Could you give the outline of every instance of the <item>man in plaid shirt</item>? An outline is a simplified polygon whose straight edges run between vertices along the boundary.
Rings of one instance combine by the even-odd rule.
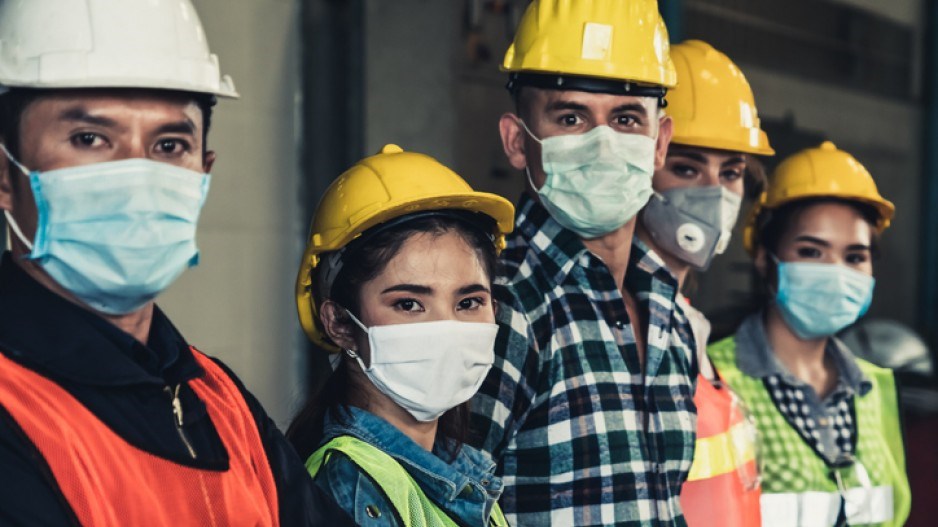
[[[516,229],[502,255],[503,268],[495,288],[500,325],[494,367],[473,402],[473,442],[491,453],[499,464],[505,487],[501,503],[512,526],[685,525],[677,497],[693,459],[695,424],[692,383],[696,376],[693,339],[688,322],[675,304],[677,282],[657,255],[633,237],[635,216],[651,195],[652,171],[663,164],[672,124],[658,109],[666,88],[675,84],[665,31],[653,0],[535,0],[525,13],[504,64],[517,105],[517,114],[506,114],[499,120],[504,149],[512,165],[527,174],[528,187],[518,206]]]

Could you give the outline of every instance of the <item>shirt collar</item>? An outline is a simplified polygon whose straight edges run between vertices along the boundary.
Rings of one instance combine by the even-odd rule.
[[[143,345],[131,336],[99,316],[63,298],[37,282],[14,262],[11,253],[5,252],[0,263],[0,349],[18,361],[52,376],[84,384],[116,386],[144,383],[162,385],[184,381],[201,375],[202,371],[190,353],[185,353],[189,346],[161,310],[155,307],[147,346]]]
[[[525,192],[518,202],[515,224],[517,233],[512,237],[516,240],[520,239],[523,243],[509,243],[502,258],[509,258],[514,249],[532,252],[541,263],[541,270],[554,270],[552,278],[556,283],[562,283],[575,266],[588,251],[578,236],[555,221],[541,203]]]
[[[351,435],[378,448],[400,462],[432,501],[445,504],[453,501],[462,494],[467,485],[475,488],[493,502],[500,495],[501,481],[494,477],[495,464],[488,455],[467,445],[463,445],[455,459],[448,462],[438,455],[442,445],[437,445],[432,453],[426,450],[385,420],[363,409],[349,406],[340,420],[327,414],[324,427],[324,442],[341,435]],[[480,485],[483,480],[487,482],[485,486]]]
[[[655,251],[636,236],[633,236],[629,267],[626,277],[626,287],[635,294],[628,283],[631,276],[643,280],[641,284],[633,284],[634,286],[643,285],[650,277],[662,282],[672,290],[668,300],[675,301],[678,290],[678,281],[674,274],[668,269],[663,259]],[[638,292],[642,288],[636,288]]]
[[[800,385],[805,384],[785,368],[775,355],[768,341],[764,323],[764,311],[759,311],[746,318],[740,326],[736,335],[737,349],[746,349],[745,353],[737,353],[737,365],[742,372],[752,377],[761,378],[778,375],[789,385]],[[864,395],[872,388],[872,384],[865,376],[857,364],[856,359],[844,343],[835,336],[831,336],[825,349],[825,353],[833,358],[838,371],[838,384],[850,392]]]

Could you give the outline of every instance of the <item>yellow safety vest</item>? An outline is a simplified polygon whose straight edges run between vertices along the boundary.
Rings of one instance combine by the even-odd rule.
[[[895,382],[891,371],[858,359],[857,364],[872,383],[872,389],[862,397],[858,395],[854,399],[857,428],[856,464],[849,468],[833,469],[809,446],[776,407],[762,379],[750,377],[737,368],[735,337],[730,337],[710,346],[707,352],[725,380],[746,403],[756,422],[759,434],[762,462],[762,489],[761,506],[763,527],[826,527],[834,525],[843,504],[849,525],[902,526],[909,515],[911,500],[899,420]]]
[[[340,436],[328,442],[311,455],[305,465],[313,478],[325,464],[333,452],[338,451],[345,455],[372,479],[386,495],[404,523],[404,527],[459,527],[457,523],[427,497],[418,484],[402,466],[391,456],[374,446],[351,436]],[[497,503],[493,507],[489,523],[489,527],[507,527],[507,522]]]

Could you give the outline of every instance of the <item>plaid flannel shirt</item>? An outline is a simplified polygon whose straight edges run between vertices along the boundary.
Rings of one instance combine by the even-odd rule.
[[[622,296],[605,264],[586,249],[578,237],[555,222],[541,205],[526,195],[520,200],[515,230],[502,257],[503,268],[495,287],[500,328],[494,365],[472,404],[473,443],[492,454],[503,477],[504,492],[500,502],[512,526],[638,526],[685,525],[678,497],[693,459],[697,411],[693,402],[696,362],[691,328],[675,302],[677,283],[658,256],[636,240],[624,285],[639,303],[647,326],[646,373],[643,377],[632,326]]]

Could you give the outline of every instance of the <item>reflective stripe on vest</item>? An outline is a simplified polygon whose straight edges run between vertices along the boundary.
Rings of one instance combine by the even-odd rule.
[[[45,459],[64,497],[82,525],[90,526],[121,525],[174,526],[185,525],[218,526],[234,525],[279,526],[278,500],[274,481],[253,416],[236,385],[211,359],[192,349],[195,358],[206,374],[188,383],[204,405],[229,456],[229,468],[222,471],[187,467],[144,451],[126,442],[65,390],[54,382],[0,354],[0,404],[5,408]],[[170,418],[171,406],[167,399],[165,420]]]
[[[314,452],[306,462],[306,466],[312,477],[316,475],[335,450],[344,454],[379,486],[404,523],[404,527],[459,527],[442,509],[429,499],[409,473],[391,456],[370,444],[351,436],[341,436],[331,440]],[[507,527],[507,523],[496,502],[493,507],[489,524],[493,527]]]
[[[776,407],[762,379],[746,376],[736,365],[736,341],[731,337],[711,345],[707,351],[723,378],[746,403],[758,427],[763,470],[762,483],[763,525],[833,525],[843,501],[848,514],[869,514],[877,525],[902,526],[909,515],[911,501],[900,428],[894,379],[891,371],[857,359],[858,365],[873,387],[866,395],[854,397],[857,433],[855,457],[862,470],[838,471],[841,481],[839,485],[834,471],[806,442]],[[855,496],[867,496],[874,506],[869,512],[855,512]],[[845,501],[838,488],[845,488]]]
[[[688,479],[682,487],[680,501],[687,524],[700,527],[757,527],[761,525],[759,476],[756,461],[755,433],[744,409],[738,404],[739,398],[733,395],[727,386],[714,383],[702,375],[698,377],[697,389],[694,400],[698,410],[698,435],[695,445],[694,459]]]
[[[841,505],[841,495],[837,493],[813,492],[801,493],[764,493],[761,498],[764,527],[829,527],[835,524],[839,514]],[[846,492],[845,502],[848,525],[862,525],[883,523],[892,519],[894,506],[893,499],[893,490],[891,486],[880,486],[867,489],[854,487]]]
[[[749,423],[743,422],[737,422],[728,431],[709,437],[697,439],[695,445],[694,460],[687,481],[693,481],[715,477],[724,474],[737,471],[741,466],[756,461],[756,447],[750,439]]]

